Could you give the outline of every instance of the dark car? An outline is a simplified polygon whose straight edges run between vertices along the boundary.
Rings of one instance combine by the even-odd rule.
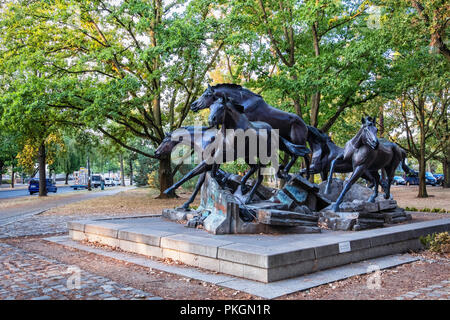
[[[31,195],[39,192],[39,179],[32,179],[29,181],[28,190],[30,194]],[[46,186],[47,192],[51,192],[55,193],[57,192],[57,188],[55,184],[53,183],[52,179],[46,179]]]
[[[438,185],[437,184],[437,180],[433,175],[431,172],[426,172],[425,174],[426,184],[434,186]]]
[[[405,180],[405,184],[408,185],[418,185],[419,183],[419,181],[418,172],[412,170],[410,173],[406,174],[404,178]]]
[[[393,184],[398,185],[404,185],[406,184],[406,180],[403,177],[399,176],[394,176],[393,180]]]
[[[411,171],[410,173],[405,176],[406,185],[419,185],[419,179],[418,172],[416,171]],[[427,185],[431,185],[434,186],[437,184],[437,180],[436,179],[430,172],[426,172],[425,175],[425,181]]]
[[[443,185],[444,181],[444,175],[442,174],[434,174],[435,179],[436,178],[438,186],[439,185]]]

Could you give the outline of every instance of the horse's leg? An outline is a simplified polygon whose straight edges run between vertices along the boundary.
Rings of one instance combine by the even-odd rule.
[[[386,199],[390,199],[391,197],[390,193],[390,189],[395,173],[395,169],[396,169],[398,165],[397,163],[397,166],[391,166],[390,168],[386,169],[386,175],[387,179],[385,189],[384,188],[385,193],[384,198]]]
[[[375,199],[378,195],[378,187],[380,182],[380,178],[378,172],[379,171],[373,171],[371,172],[367,171],[366,173],[362,175],[369,179],[373,183],[374,187],[374,191],[370,198],[367,200],[370,202],[375,202]]]
[[[326,168],[324,167],[320,172],[321,179],[322,181],[326,181],[327,180],[328,172],[328,168]]]
[[[291,168],[294,164],[298,158],[299,157],[295,155],[291,155],[291,159],[284,169],[283,172],[284,177],[285,179],[289,178],[289,172]]]
[[[203,161],[199,164],[181,179],[163,192],[165,194],[169,194],[169,193],[174,191],[184,183],[197,175],[198,175],[205,172],[210,170],[212,166],[207,164],[206,161]]]
[[[251,177],[250,176],[254,174],[258,168],[258,165],[250,165],[250,169],[244,176],[241,180],[240,184],[241,186],[241,190],[242,194],[245,194],[248,190],[246,184],[247,180]]]
[[[261,174],[261,169],[259,165],[258,168],[258,175],[256,183],[255,183],[250,192],[248,197],[245,202],[245,204],[246,204],[250,203],[257,189],[262,182],[263,178],[263,177]]]
[[[332,179],[334,171],[334,168],[337,160],[339,160],[343,159],[343,155],[341,155],[331,161],[330,171],[329,172],[327,183],[325,190],[325,194],[328,194]]]
[[[351,176],[345,185],[335,204],[332,206],[332,210],[336,212],[340,211],[339,210],[339,207],[342,202],[345,195],[351,187],[364,172],[367,168],[363,165],[358,165],[354,170]]]
[[[306,179],[309,180],[311,172],[310,171],[310,160],[309,155],[305,155],[304,157],[306,173]]]
[[[190,205],[194,200],[205,180],[206,174],[206,172],[205,172],[200,175],[196,185],[195,189],[188,200],[180,207],[186,210],[188,210]]]

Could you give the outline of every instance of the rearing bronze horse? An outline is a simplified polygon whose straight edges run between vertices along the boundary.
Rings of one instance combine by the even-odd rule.
[[[220,98],[230,97],[235,103],[244,107],[244,112],[249,121],[259,121],[268,123],[274,129],[278,129],[281,137],[296,145],[302,146],[306,146],[308,132],[308,128],[305,122],[297,115],[280,110],[273,107],[266,103],[262,97],[239,85],[233,84],[219,84],[213,87],[209,86],[199,98],[191,104],[191,110],[195,112],[202,109],[209,108],[214,102]],[[297,158],[298,157],[294,156],[284,170],[287,174]],[[309,155],[304,156],[306,168],[309,168]],[[309,170],[307,170],[307,176],[309,179]]]

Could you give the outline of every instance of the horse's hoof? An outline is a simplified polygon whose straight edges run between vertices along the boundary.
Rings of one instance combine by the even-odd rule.
[[[187,205],[183,205],[176,208],[178,209],[187,211],[191,211],[190,207],[189,209],[189,204]]]

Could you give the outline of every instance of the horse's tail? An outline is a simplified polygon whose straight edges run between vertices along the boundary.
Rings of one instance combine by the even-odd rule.
[[[402,158],[401,163],[402,169],[406,174],[410,174],[412,171],[412,169],[408,167],[405,160],[406,160],[406,151],[404,150],[402,150]]]
[[[308,148],[304,145],[297,145],[290,142],[286,139],[280,136],[280,141],[292,155],[293,153],[294,155],[303,157],[308,154],[311,153],[310,149]]]
[[[319,143],[325,143],[327,142],[327,138],[328,136],[324,133],[322,132],[318,129],[312,126],[308,125],[307,126],[308,131],[308,135],[307,139]]]

